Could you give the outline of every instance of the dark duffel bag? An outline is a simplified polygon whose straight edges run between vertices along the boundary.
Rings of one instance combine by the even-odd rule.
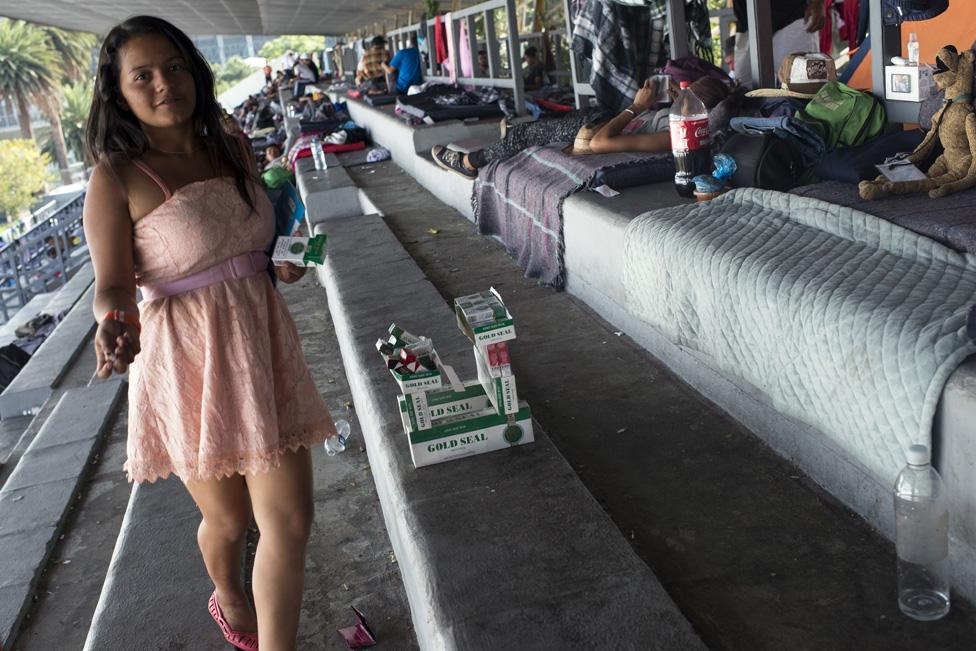
[[[30,355],[14,344],[10,344],[0,347],[0,391],[3,391],[10,384],[30,358]]]
[[[784,191],[800,185],[805,172],[802,155],[797,147],[787,138],[781,138],[771,133],[765,133],[760,135],[734,134],[727,140],[722,148],[722,153],[729,155],[736,161],[736,170],[730,181],[731,187],[748,187]]]

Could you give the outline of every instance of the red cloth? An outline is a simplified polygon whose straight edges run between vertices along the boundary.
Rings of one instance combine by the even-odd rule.
[[[435,18],[434,35],[436,61],[439,65],[448,58],[448,53],[446,31],[440,15]]]
[[[841,15],[845,25],[840,30],[839,36],[847,41],[850,50],[854,50],[859,45],[857,41],[860,10],[860,0],[844,0]]]
[[[340,153],[364,149],[366,146],[366,142],[360,141],[360,142],[341,144],[333,144],[323,143],[323,149],[325,153]],[[299,149],[293,154],[292,165],[294,171],[298,159],[300,159],[312,156],[311,147],[304,147]]]
[[[820,51],[825,54],[832,55],[833,42],[832,15],[832,8],[834,0],[824,0],[824,6],[825,20],[824,25],[819,34],[820,38]]]

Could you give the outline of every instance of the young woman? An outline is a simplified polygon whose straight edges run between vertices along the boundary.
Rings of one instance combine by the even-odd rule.
[[[266,253],[274,234],[273,208],[255,180],[255,161],[237,139],[224,133],[209,66],[185,34],[158,17],[138,16],[113,27],[101,47],[86,141],[96,165],[87,194],[83,221],[97,277],[94,310],[98,325],[94,342],[100,378],[130,368],[127,455],[124,469],[131,481],[152,481],[172,473],[180,477],[202,513],[197,540],[215,589],[207,606],[228,641],[241,649],[258,649],[258,630],[263,651],[294,649],[302,597],[305,550],[313,516],[310,447],[334,432],[333,422],[303,360],[298,334],[283,299],[272,285]],[[253,514],[261,533],[253,570],[254,609],[247,599],[240,577],[246,530]],[[303,276],[304,268],[274,267],[279,280],[293,283]],[[136,286],[142,288],[143,302],[136,304]]]

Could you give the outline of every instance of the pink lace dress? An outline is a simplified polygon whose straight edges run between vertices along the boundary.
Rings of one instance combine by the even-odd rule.
[[[284,301],[266,272],[259,273],[140,303],[141,351],[130,368],[127,458],[123,467],[130,481],[154,481],[174,473],[184,480],[206,480],[238,474],[257,474],[278,465],[282,453],[318,443],[334,431],[333,422],[304,361],[298,333]],[[136,165],[160,185],[167,200],[134,224],[133,244],[137,283],[142,287],[191,275],[244,252],[267,250],[274,235],[274,211],[264,192],[257,189],[256,212],[252,213],[229,176],[189,184],[172,193],[158,175],[140,160]]]

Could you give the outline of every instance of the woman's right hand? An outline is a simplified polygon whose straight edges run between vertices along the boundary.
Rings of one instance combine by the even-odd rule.
[[[128,367],[140,351],[139,331],[129,324],[110,319],[106,319],[100,322],[96,331],[94,341],[97,368],[96,373],[98,377],[103,379],[110,377],[113,371],[120,374],[125,373]]]

